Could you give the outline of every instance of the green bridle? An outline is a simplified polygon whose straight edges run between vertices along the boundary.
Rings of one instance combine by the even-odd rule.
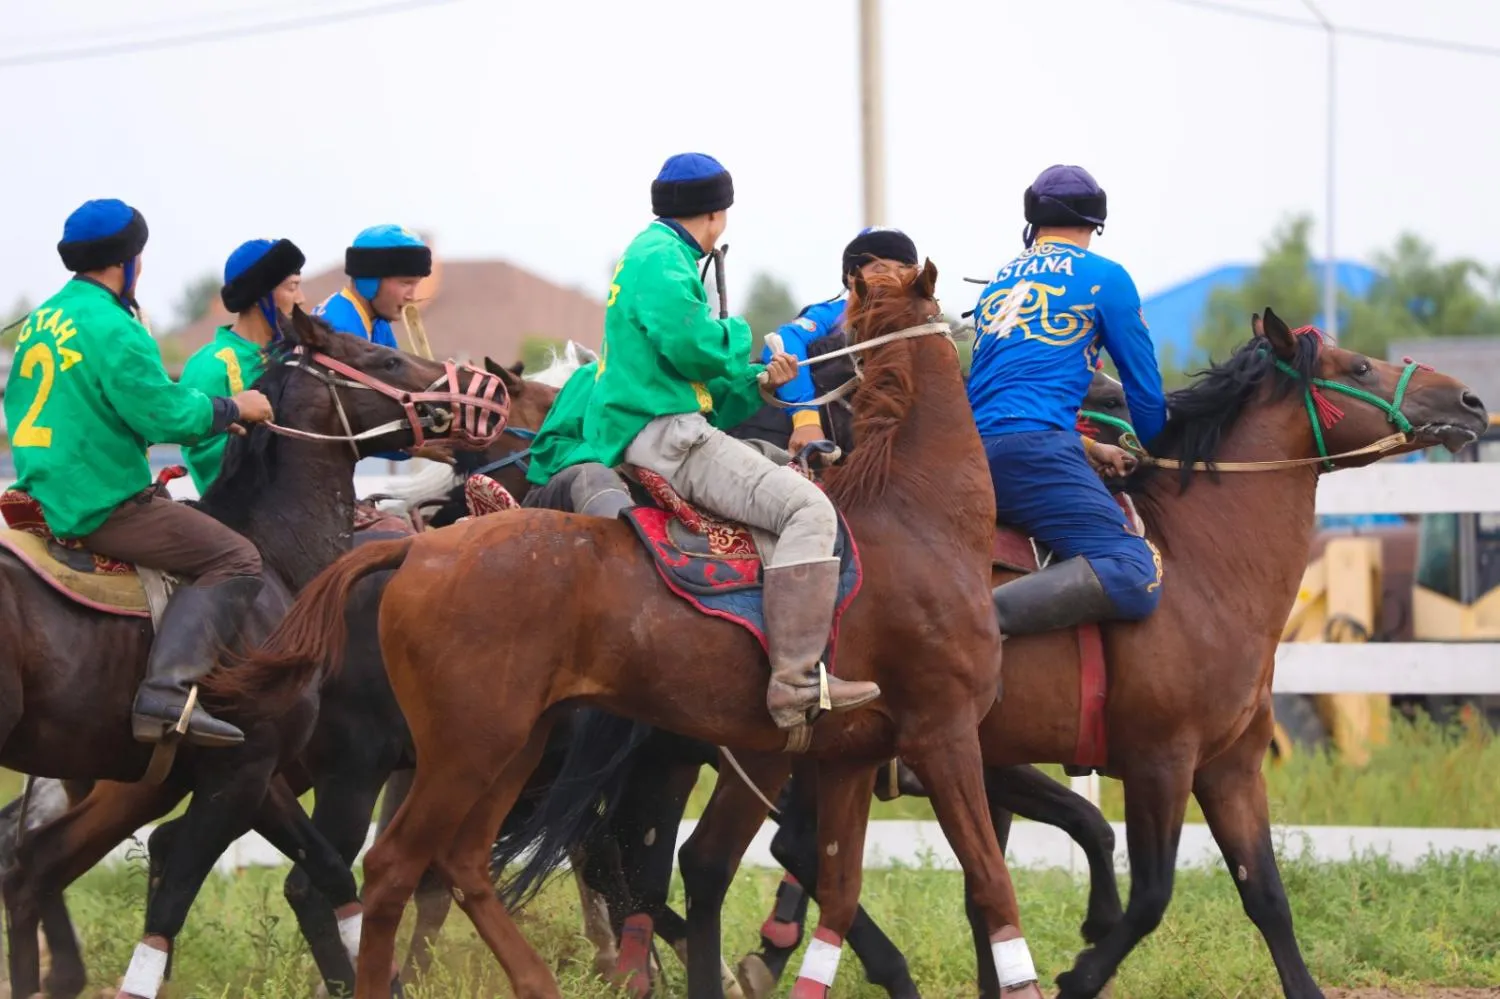
[[[1367,403],[1385,414],[1387,421],[1403,434],[1410,436],[1415,428],[1400,409],[1412,376],[1421,366],[1417,362],[1408,360],[1399,380],[1392,400],[1388,401],[1366,390],[1339,382],[1320,378],[1309,378],[1304,393],[1304,401],[1315,441],[1324,469],[1331,471],[1335,466],[1329,455],[1323,434],[1324,425],[1331,427],[1343,416],[1343,412],[1318,394],[1320,390],[1331,390]],[[1302,376],[1292,365],[1279,359],[1275,362],[1278,370],[1300,380]]]

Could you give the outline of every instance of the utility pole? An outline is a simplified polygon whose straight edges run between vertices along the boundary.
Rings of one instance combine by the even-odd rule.
[[[860,78],[863,191],[863,225],[868,226],[884,225],[886,217],[885,184],[883,81],[881,50],[880,0],[859,0]]]
[[[1327,42],[1326,121],[1326,137],[1325,222],[1326,244],[1323,285],[1323,305],[1325,332],[1332,342],[1338,343],[1338,332],[1335,233],[1335,182],[1336,106],[1336,29],[1332,22],[1326,18],[1312,0],[1303,0],[1305,5],[1325,30]]]

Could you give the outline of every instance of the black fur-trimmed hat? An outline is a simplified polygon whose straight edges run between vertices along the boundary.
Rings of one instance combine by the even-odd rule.
[[[667,160],[652,185],[652,210],[660,218],[691,218],[726,209],[735,201],[731,175],[715,158],[701,153],[676,154]]]
[[[258,239],[245,242],[232,253],[225,265],[224,274],[225,283],[221,290],[221,298],[227,310],[236,314],[250,310],[290,276],[300,273],[305,261],[305,256],[296,245],[287,239],[271,240]]]
[[[63,238],[56,246],[62,261],[69,271],[79,273],[97,271],[134,260],[142,251],[147,242],[149,233],[146,221],[139,211],[116,199],[99,199],[86,202],[72,213],[65,222]]]
[[[861,231],[844,249],[842,260],[842,279],[846,281],[862,265],[876,259],[893,260],[913,267],[918,263],[917,249],[912,238],[899,229],[881,227],[870,227]]]
[[[1030,225],[1045,227],[1098,227],[1104,225],[1107,215],[1107,199],[1104,191],[1086,170],[1079,166],[1054,165],[1041,173],[1025,192],[1024,201],[1025,219]]]

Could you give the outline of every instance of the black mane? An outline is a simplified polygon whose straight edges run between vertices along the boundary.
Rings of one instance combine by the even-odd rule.
[[[1166,394],[1169,418],[1160,435],[1148,445],[1153,455],[1179,459],[1186,465],[1213,460],[1225,436],[1264,384],[1279,372],[1276,356],[1267,340],[1256,336],[1235,350],[1227,360],[1193,373],[1194,381],[1189,386]],[[1315,375],[1321,341],[1314,335],[1295,335],[1296,354],[1289,363],[1299,377],[1277,379],[1273,397],[1278,399],[1303,386]],[[1182,470],[1182,488],[1186,489],[1194,476],[1189,467]]]
[[[278,436],[262,424],[250,428],[245,436],[230,434],[223,454],[220,473],[197,503],[202,509],[226,525],[242,532],[248,523],[251,511],[275,477],[279,455]],[[293,345],[282,339],[268,349],[266,371],[252,386],[268,398],[274,412],[282,412],[287,385],[295,368],[284,362],[292,355]]]

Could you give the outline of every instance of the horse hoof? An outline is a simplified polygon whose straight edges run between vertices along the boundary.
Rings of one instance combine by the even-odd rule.
[[[741,960],[736,969],[736,977],[742,989],[745,999],[767,999],[775,990],[776,980],[759,954],[749,954]]]

